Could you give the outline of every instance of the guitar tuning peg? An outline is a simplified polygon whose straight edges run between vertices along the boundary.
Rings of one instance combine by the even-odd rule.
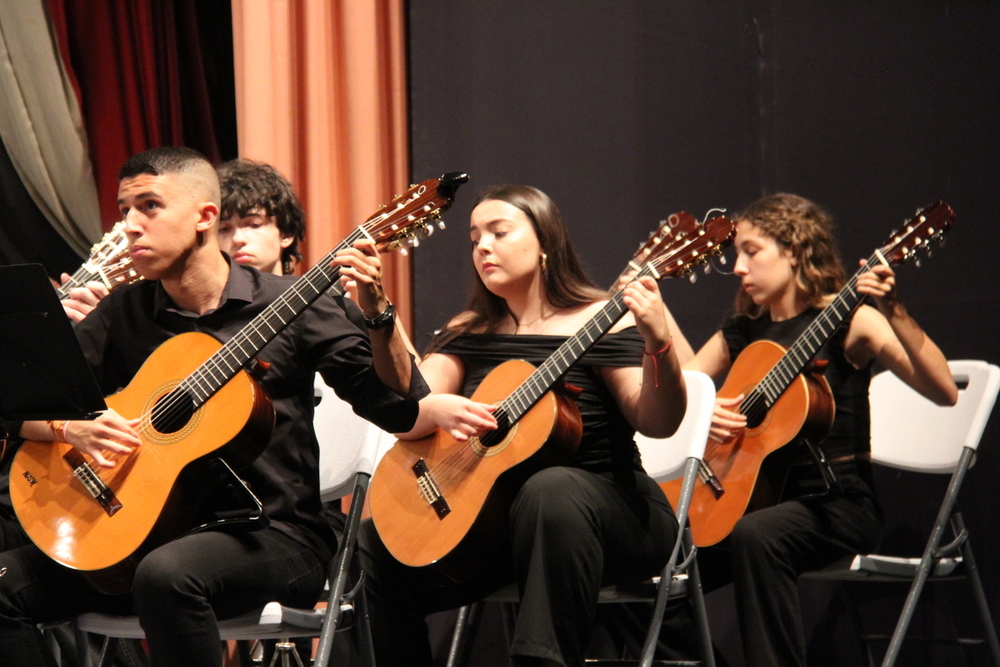
[[[703,270],[706,275],[711,273],[711,265],[709,264],[705,264]]]
[[[697,279],[697,273],[693,272],[689,275],[689,281],[692,283],[696,283]]]
[[[410,247],[414,248],[418,247],[420,243],[419,238],[414,238],[412,239],[411,240]]]
[[[402,246],[399,251],[402,256],[406,256],[410,253],[409,252],[407,248],[408,247]]]
[[[437,221],[437,225],[439,229],[444,230],[446,227],[445,223],[442,218],[438,218]]]
[[[719,255],[718,256],[718,260],[721,265],[725,265],[727,264],[727,260],[725,255],[721,254]]]
[[[914,260],[914,265],[919,269],[922,265],[922,260],[918,255]]]

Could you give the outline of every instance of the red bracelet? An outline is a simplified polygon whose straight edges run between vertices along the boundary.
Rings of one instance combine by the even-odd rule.
[[[672,337],[671,340],[660,350],[654,353],[647,352],[643,348],[643,354],[647,356],[651,357],[654,367],[654,387],[659,387],[658,380],[658,364],[657,357],[662,354],[665,353],[671,349],[673,342]]]

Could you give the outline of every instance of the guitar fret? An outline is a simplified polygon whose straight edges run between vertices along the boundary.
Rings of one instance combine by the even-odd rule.
[[[575,335],[570,337],[535,370],[508,399],[522,403],[518,417],[532,407],[540,398],[566,371],[618,321],[627,310],[623,301],[623,292],[619,291],[590,320],[585,323]],[[635,276],[652,275],[650,267],[647,265]]]
[[[860,296],[856,289],[857,278],[865,271],[869,270],[875,259],[869,259],[867,264],[852,277],[832,300],[816,317],[768,373],[762,379],[752,394],[765,397],[768,410],[811,360],[822,346],[844,322],[860,303]],[[751,408],[756,404],[748,397],[741,406],[741,410]]]
[[[811,336],[811,345],[817,348],[822,345],[822,338],[816,332],[814,327],[810,326],[806,331],[807,335]]]
[[[236,355],[234,350],[225,345],[218,353],[220,359],[224,360],[227,366],[233,371],[237,369],[242,368],[248,358],[244,355],[242,358]],[[231,358],[233,363],[225,359],[225,355],[227,355]]]

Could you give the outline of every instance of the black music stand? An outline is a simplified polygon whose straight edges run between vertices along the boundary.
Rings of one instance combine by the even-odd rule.
[[[0,266],[0,420],[92,419],[106,407],[103,394],[86,361],[69,319],[66,315],[42,265],[38,264]]]

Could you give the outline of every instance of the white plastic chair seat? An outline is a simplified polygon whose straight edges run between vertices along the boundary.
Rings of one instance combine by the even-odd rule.
[[[898,581],[902,578],[912,579],[916,574],[921,559],[913,557],[899,557],[874,554],[870,555],[856,555],[845,558],[824,569],[808,573],[808,579],[828,579],[840,581]],[[947,577],[961,573],[962,556],[936,558],[930,577],[938,578]]]

